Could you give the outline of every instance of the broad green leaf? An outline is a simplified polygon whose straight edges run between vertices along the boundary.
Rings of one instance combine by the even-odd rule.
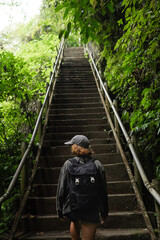
[[[58,12],[64,8],[64,5],[62,4],[60,5],[59,5],[55,8],[55,12]]]
[[[115,10],[114,7],[113,1],[110,1],[107,5],[108,10],[112,13],[114,13]]]
[[[59,35],[59,39],[61,39],[65,31],[64,29],[60,31]]]
[[[97,0],[90,0],[90,2],[93,7],[94,8],[95,8],[97,4]]]

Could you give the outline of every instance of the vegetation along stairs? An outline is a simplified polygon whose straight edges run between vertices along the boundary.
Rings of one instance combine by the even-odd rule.
[[[96,239],[119,240],[128,240],[141,239],[145,240],[150,239],[150,236],[144,222],[142,214],[137,203],[136,197],[123,162],[120,155],[117,151],[115,141],[111,133],[104,109],[88,59],[84,55],[84,48],[78,48],[65,48],[64,54],[56,84],[49,116],[48,124],[46,132],[44,144],[37,173],[34,182],[33,188],[28,200],[24,215],[22,217],[16,239],[44,240],[55,239],[70,239],[69,228],[69,222],[59,220],[56,214],[56,191],[58,176],[63,163],[71,156],[70,147],[64,145],[64,142],[70,139],[76,134],[84,134],[90,139],[91,147],[94,152],[93,157],[101,161],[106,170],[109,199],[109,215],[104,226],[98,228]]]

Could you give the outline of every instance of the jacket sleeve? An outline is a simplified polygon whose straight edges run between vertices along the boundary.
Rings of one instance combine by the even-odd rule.
[[[65,201],[67,193],[67,174],[68,170],[67,172],[68,161],[66,161],[61,169],[59,176],[57,189],[56,200],[56,209],[57,213],[60,218],[63,218],[63,205]]]
[[[97,160],[96,159],[95,163],[97,167],[99,175],[99,183],[98,190],[100,191],[98,191],[100,203],[100,213],[102,217],[104,217],[108,216],[108,199],[107,186],[105,170],[102,164]]]

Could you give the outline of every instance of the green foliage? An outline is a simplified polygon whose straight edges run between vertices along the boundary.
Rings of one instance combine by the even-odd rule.
[[[154,155],[153,163],[156,164],[156,158],[158,158],[160,153],[158,147],[160,143],[160,102],[159,98],[160,88],[160,73],[159,69],[160,59],[160,52],[158,46],[160,39],[160,3],[155,1],[139,3],[135,0],[135,4],[130,3],[126,2],[122,2],[125,8],[125,23],[123,27],[123,34],[115,44],[114,51],[109,52],[105,47],[102,55],[106,57],[108,63],[105,72],[107,80],[111,89],[117,96],[123,109],[125,109],[123,117],[127,117],[130,123],[131,130],[136,133],[139,138],[139,147],[147,152],[146,153]],[[120,19],[119,23],[123,23]]]
[[[50,72],[52,69],[52,64],[56,55],[56,48],[59,44],[58,34],[59,30],[58,25],[58,20],[55,22],[55,27],[57,23],[57,30],[46,26],[46,20],[43,13],[41,16],[36,19],[30,21],[27,25],[19,25],[13,34],[9,31],[3,34],[2,41],[2,48],[0,51],[0,160],[0,183],[1,181],[0,195],[4,194],[5,191],[9,184],[21,158],[21,144],[23,140],[29,142],[35,123],[37,116],[37,104],[39,100],[43,101],[44,95],[46,91],[46,82],[49,81]],[[13,195],[11,195],[9,200],[2,204],[1,215],[0,234],[1,234],[10,228],[18,205],[20,183],[18,179]],[[15,38],[17,43],[13,44],[12,43]],[[58,19],[59,14],[54,18]],[[3,40],[5,37],[7,38],[5,42]],[[34,155],[34,148],[33,151],[31,155]],[[52,22],[50,22],[50,26],[52,26]],[[10,51],[14,49],[14,53]]]
[[[68,0],[64,1],[54,1],[56,12],[62,12],[65,25],[61,31],[59,37],[68,37],[68,33],[70,29],[68,24],[71,24],[71,31],[80,32],[82,42],[95,41],[98,45],[101,52],[101,61],[108,63],[105,65],[105,77],[111,90],[118,100],[120,104],[123,113],[122,117],[125,122],[129,122],[130,126],[131,132],[135,132],[139,140],[139,146],[142,153],[145,149],[145,158],[153,161],[153,165],[160,164],[156,161],[160,154],[159,148],[160,140],[160,103],[159,99],[160,87],[160,51],[159,47],[160,39],[160,2],[155,0],[148,1],[140,0],[142,1],[134,0],[129,1],[123,0],[122,2],[114,0],[102,1],[104,0],[88,0],[78,1],[74,0],[70,1]],[[53,3],[51,0],[48,2]]]
[[[38,89],[40,89],[39,85],[43,85],[41,86],[44,90],[44,81],[49,78],[48,77],[50,73],[52,64],[55,58],[56,54],[56,48],[59,43],[57,36],[56,36],[51,33],[47,34],[45,34],[41,35],[39,39],[37,41],[36,39],[28,43],[24,43],[21,47],[17,52],[16,55],[23,57],[24,55],[25,57],[26,63],[27,61],[29,71],[32,72],[33,76],[35,80],[35,84],[37,83],[36,78],[36,76],[40,76],[42,81],[38,83]],[[32,81],[32,85],[33,87],[33,83]]]

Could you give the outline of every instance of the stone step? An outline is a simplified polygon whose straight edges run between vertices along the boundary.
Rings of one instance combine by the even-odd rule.
[[[72,103],[76,103],[74,104],[81,103],[89,103],[96,102],[100,103],[100,110],[103,109],[99,96],[95,97],[97,96],[93,97],[82,97],[84,96],[77,98],[73,96],[72,98],[66,95],[67,96],[63,96],[63,98],[56,98],[51,102],[54,104],[61,104],[66,103],[64,104]],[[84,109],[87,111],[87,109],[99,110],[97,109],[99,108],[92,106],[94,107],[81,108]],[[70,110],[72,110],[72,108],[67,108]]]
[[[65,101],[65,100],[69,98],[70,99],[76,98],[81,99],[86,99],[86,105],[88,102],[88,98],[90,101],[90,98],[94,99],[95,97],[96,102],[95,100],[95,104],[97,102],[97,98],[101,98],[100,97],[98,92],[94,93],[70,93],[69,91],[67,92],[66,92],[62,94],[63,93],[59,94],[54,94],[54,97],[52,102],[56,102],[53,100],[57,99],[55,100],[60,99],[64,99],[64,103]]]
[[[115,230],[111,229],[98,229],[96,236],[96,240],[138,240],[150,240],[150,236],[148,230],[145,228],[135,228],[131,229],[119,229]]]
[[[89,93],[87,94],[93,93],[97,93],[97,89],[95,85],[95,87],[89,88],[90,87],[86,88],[88,87],[82,89],[80,88],[76,88],[76,89],[72,87],[68,88],[60,88],[60,87],[55,89],[54,94],[55,97],[57,94],[68,94],[68,92],[72,94],[72,93],[76,94]]]
[[[73,82],[77,83],[82,82],[84,85],[85,83],[86,82],[90,82],[95,83],[95,82],[94,78],[92,74],[86,74],[79,76],[81,75],[75,74],[77,75],[67,74],[62,74],[62,73],[58,75],[57,78],[57,83],[63,83],[61,84],[69,83],[73,83]]]
[[[78,81],[78,79],[84,81],[88,80],[87,79],[91,81],[95,82],[94,76],[92,71],[89,70],[89,72],[87,69],[83,71],[80,69],[78,72],[76,69],[72,68],[71,69],[67,71],[67,69],[65,69],[59,72],[57,76],[57,80],[58,82],[61,78],[62,81],[64,81],[65,77],[70,81]]]
[[[88,59],[83,56],[84,57],[80,57],[76,59],[74,56],[74,58],[70,57],[71,58],[67,57],[64,57],[62,61],[62,66],[64,62],[65,63],[74,63],[72,64],[77,63],[83,63],[85,65],[89,65]]]
[[[103,138],[107,140],[108,138],[113,137],[113,135],[112,131],[95,131],[89,132],[77,131],[76,135],[81,135],[81,134],[86,136],[87,138],[91,140],[95,138]],[[45,137],[45,139],[50,140],[65,140],[63,141],[67,140],[69,141],[73,136],[74,138],[75,133],[71,132],[65,133],[67,132],[63,132],[61,133],[47,133]]]
[[[23,239],[24,240],[69,240],[71,239],[70,232],[66,230],[67,231],[61,231],[39,232],[27,232],[29,233],[20,232],[16,234],[16,239],[19,240]]]
[[[73,109],[77,108],[81,109],[82,108],[97,108],[101,106],[103,108],[102,104],[100,103],[95,102],[94,104],[94,101],[92,105],[92,103],[83,103],[79,102],[75,103],[74,102],[65,104],[65,100],[64,103],[58,104],[57,104],[53,102],[50,108],[51,109],[67,109],[67,108],[71,109],[75,108]]]
[[[69,64],[69,61],[62,62],[61,67],[61,72],[72,72],[72,69],[74,73],[74,68],[77,72],[81,72],[83,73],[85,71],[91,72],[90,66],[89,63],[86,62],[86,59],[81,59],[85,61],[84,62],[78,61],[71,61]]]
[[[82,113],[59,113],[52,115],[54,114],[50,112],[49,119],[49,120],[51,119],[55,119],[60,120],[60,119],[64,120],[75,119],[97,119],[95,118],[99,119],[100,118],[107,119],[104,111],[101,113],[94,112],[92,113],[87,113],[89,112],[85,113],[86,112]]]
[[[69,155],[55,155],[51,156],[41,155],[40,160],[40,167],[57,167],[61,167],[67,159],[68,159],[75,156],[70,154],[72,153],[67,154]],[[95,152],[92,156],[94,159],[98,159],[102,164],[107,164],[122,163],[122,161],[121,156],[117,153],[105,153],[95,154]]]
[[[66,54],[64,51],[64,57],[70,58],[70,57],[74,58],[73,57],[78,59],[80,57],[84,57],[84,53],[80,51],[80,52],[71,53],[67,52]]]
[[[20,229],[21,228],[26,224],[29,230],[32,231],[44,232],[62,230],[62,231],[70,229],[69,228],[69,222],[68,220],[64,221],[62,221],[56,216],[58,215],[27,215],[22,217],[21,225]],[[145,226],[142,214],[140,212],[132,211],[134,212],[128,211],[130,212],[115,212],[109,213],[109,215],[104,225],[105,228],[110,229],[110,228],[114,230],[119,229],[133,229],[133,225],[135,229],[136,228],[145,228]]]
[[[89,84],[87,85],[83,85],[85,84],[78,85],[74,83],[73,84],[71,83],[68,84],[66,83],[63,84],[63,90],[61,86],[62,85],[57,86],[54,91],[54,96],[57,96],[57,92],[59,94],[80,94],[78,95],[82,94],[83,96],[83,93],[86,94],[88,93],[89,94],[87,95],[92,97],[92,94],[96,94],[98,93],[96,88],[95,84],[92,84],[91,88],[90,89]],[[77,86],[74,86],[75,85]]]
[[[84,82],[79,80],[79,82],[75,81],[72,80],[72,82],[67,82],[65,78],[63,76],[64,81],[63,86],[63,88],[71,88],[71,87],[76,89],[78,88],[82,88],[91,87],[91,88],[96,86],[96,83],[93,81],[89,81],[89,80]],[[56,86],[56,88],[60,88],[61,87],[62,89],[62,83],[59,81],[57,81]],[[70,78],[71,79],[71,75]]]
[[[69,155],[71,151],[70,150],[70,146],[62,145],[64,146],[51,147],[53,146],[47,146],[43,147],[42,151],[42,155],[46,155],[50,156],[55,155],[53,156],[57,155],[60,155],[62,153],[65,155]],[[90,145],[90,147],[94,153],[98,154],[99,153],[116,153],[116,144],[112,143],[113,144],[98,144]]]
[[[68,159],[75,156],[70,154],[72,153],[70,153],[67,155],[49,156],[45,156],[41,155],[39,165],[41,167],[47,167],[45,168],[52,167],[61,167],[67,159]],[[122,163],[122,161],[121,156],[117,153],[103,153],[105,154],[99,153],[101,154],[93,154],[92,156],[93,158],[98,160],[103,164],[107,164]]]
[[[51,115],[56,114],[80,114],[84,113],[84,115],[87,111],[87,114],[91,113],[98,114],[105,114],[104,109],[103,107],[96,108],[92,107],[88,108],[76,108],[60,109],[51,109],[50,112]],[[79,102],[77,101],[79,100],[75,101],[75,102]],[[91,100],[94,101],[94,100],[95,99]],[[72,101],[74,101],[73,99]],[[60,102],[59,100],[58,102]]]
[[[35,177],[34,183],[37,184],[56,184],[58,181],[58,179],[60,171],[61,168],[59,167],[50,168],[52,167],[48,168],[38,168],[37,173]],[[107,181],[125,181],[129,179],[127,172],[123,163],[116,163],[114,164],[105,164],[104,167],[105,168]]]
[[[108,124],[104,125],[106,124],[103,124],[99,125],[80,125],[74,126],[76,125],[72,126],[57,126],[47,127],[46,132],[46,133],[51,132],[57,133],[57,132],[61,133],[66,132],[70,132],[77,134],[77,132],[84,132],[105,131],[109,130],[109,128]]]
[[[51,197],[56,196],[57,184],[34,184],[32,188],[31,198],[32,197]],[[107,182],[107,188],[108,194],[124,194],[133,193],[133,190],[130,181],[116,181],[112,182]]]
[[[71,126],[78,125],[76,126],[83,125],[97,125],[101,124],[99,125],[105,124],[103,125],[108,125],[108,123],[106,119],[96,118],[98,119],[77,119],[71,120],[73,119],[65,120],[56,120],[52,119],[54,120],[49,119],[48,124],[49,128],[51,126]],[[51,107],[51,109],[55,107],[53,104]],[[108,128],[106,129],[109,129],[109,125]],[[59,106],[58,107],[59,109]]]
[[[56,214],[56,197],[30,197],[27,201],[27,206],[29,206],[29,210],[30,214],[35,215],[39,214],[40,215],[49,215]],[[108,195],[108,204],[110,211],[110,212],[114,212],[119,211],[117,212],[124,211],[137,211],[137,205],[135,195],[136,194],[120,194]]]
[[[78,80],[78,78],[80,83],[82,79],[82,82],[86,82],[84,81],[88,79],[88,81],[95,82],[93,73],[90,71],[86,69],[84,70],[80,69],[79,71],[74,71],[74,68],[71,68],[71,70],[67,72],[65,69],[62,72],[61,70],[57,76],[57,79],[66,80],[66,79],[70,80],[68,79],[72,80],[73,83],[75,81],[73,80]]]
[[[69,108],[70,109],[77,108],[81,109],[82,108],[90,108],[95,107],[93,108],[98,108],[98,106],[101,106],[102,108],[102,104],[95,102],[94,104],[94,101],[92,105],[92,103],[73,103],[75,102],[64,104],[66,103],[58,104],[54,104],[54,102],[53,102],[50,108],[51,109],[65,109]]]
[[[137,240],[150,240],[150,237],[147,229],[146,228],[142,228],[124,229],[116,229],[118,230],[112,229],[103,229],[99,228],[97,231],[96,235],[95,240]],[[25,234],[21,234],[15,239],[37,240],[69,240],[71,239],[70,232],[66,230],[67,231],[54,231],[45,233],[43,232],[32,232]]]
[[[66,140],[67,141],[59,140],[48,140],[47,137],[47,135],[44,140],[43,146],[50,146],[55,147],[60,146],[64,146],[64,142],[68,141]],[[98,144],[111,144],[115,143],[115,139],[113,138],[107,138],[105,139],[95,139],[92,141],[91,139],[90,143],[91,145],[95,144],[93,145]]]

